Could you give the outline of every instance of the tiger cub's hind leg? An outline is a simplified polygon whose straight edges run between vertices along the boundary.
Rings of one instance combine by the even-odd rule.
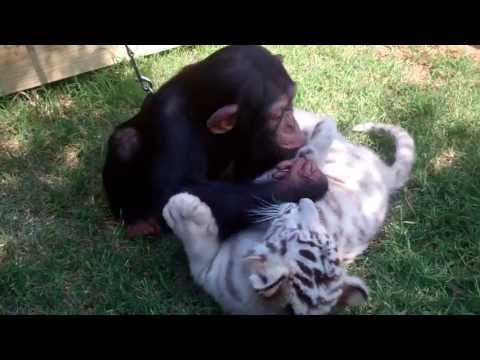
[[[163,210],[163,216],[167,223],[178,238],[183,242],[188,258],[191,272],[196,282],[201,284],[207,271],[219,250],[220,244],[218,237],[218,228],[215,220],[209,207],[196,196],[186,193],[183,193],[172,196]]]

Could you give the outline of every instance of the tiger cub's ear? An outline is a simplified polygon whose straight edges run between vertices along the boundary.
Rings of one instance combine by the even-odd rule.
[[[254,290],[260,295],[264,297],[269,298],[279,294],[283,284],[288,280],[288,270],[286,267],[279,264],[275,264],[269,263],[267,257],[254,255],[244,258],[248,265],[250,272],[249,280]]]

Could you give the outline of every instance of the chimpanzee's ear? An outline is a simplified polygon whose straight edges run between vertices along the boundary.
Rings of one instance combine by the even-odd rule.
[[[207,121],[207,126],[210,131],[214,134],[222,134],[232,130],[236,123],[238,110],[238,104],[231,104],[223,107],[217,110]]]
[[[284,61],[284,56],[280,54],[277,54],[275,55],[280,61],[281,62],[283,63]]]

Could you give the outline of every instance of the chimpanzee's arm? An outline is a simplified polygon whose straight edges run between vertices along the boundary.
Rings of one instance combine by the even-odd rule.
[[[207,182],[188,185],[181,189],[197,196],[210,207],[219,227],[219,238],[224,240],[234,233],[254,223],[255,218],[251,215],[251,211],[257,209],[266,203],[295,202],[304,197],[309,198],[315,201],[323,197],[329,188],[327,178],[317,169],[312,171],[308,179],[298,177],[299,170],[294,168],[291,172],[291,176],[281,181],[258,184],[234,184],[222,182]]]
[[[181,187],[185,183],[187,179],[204,179],[206,175],[206,153],[205,148],[199,140],[199,136],[192,127],[188,120],[178,114],[177,116],[162,114],[164,116],[160,117],[151,132],[156,136],[155,141],[152,141],[150,190],[152,211],[159,223],[163,225],[163,218],[161,214],[163,208],[172,195],[179,192]]]

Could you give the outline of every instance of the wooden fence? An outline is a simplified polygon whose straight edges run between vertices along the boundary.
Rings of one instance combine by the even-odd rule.
[[[5,95],[32,88],[90,71],[115,64],[128,57],[124,45],[0,45],[0,96]],[[160,52],[179,46],[180,45],[129,45],[137,57]]]

